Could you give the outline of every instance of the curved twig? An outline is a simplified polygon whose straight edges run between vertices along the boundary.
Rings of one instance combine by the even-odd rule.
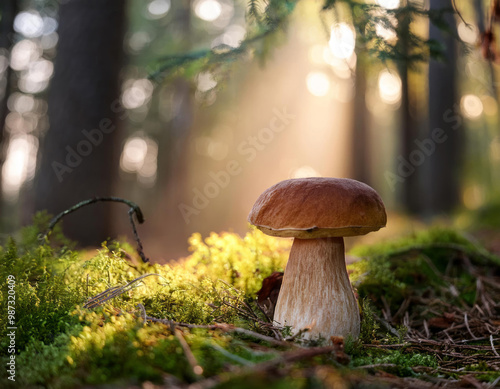
[[[134,238],[137,244],[138,253],[144,263],[149,262],[149,258],[146,257],[143,251],[143,247],[137,232],[137,231],[133,217],[134,213],[140,225],[144,222],[144,216],[139,206],[133,202],[128,200],[116,197],[94,197],[94,198],[82,201],[55,216],[50,222],[46,232],[40,239],[47,239],[55,226],[63,217],[85,206],[99,202],[120,202],[129,206],[130,208],[129,212],[128,212],[134,235]]]

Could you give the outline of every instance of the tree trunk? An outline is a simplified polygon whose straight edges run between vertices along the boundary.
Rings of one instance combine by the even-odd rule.
[[[191,132],[194,113],[194,104],[192,87],[189,81],[179,78],[168,84],[176,104],[176,114],[169,122],[159,139],[159,150],[163,150],[158,156],[158,177],[157,188],[158,198],[162,199],[157,203],[157,211],[163,215],[163,219],[158,219],[160,223],[148,224],[144,226],[145,234],[150,241],[149,245],[155,245],[155,242],[162,242],[162,246],[168,248],[168,255],[172,257],[185,255],[184,250],[173,251],[173,247],[179,247],[178,242],[185,242],[190,233],[189,227],[185,222],[179,210],[179,204],[183,202],[189,177],[189,139]],[[191,0],[178,1],[175,16],[179,31],[182,31],[182,40],[180,44],[187,52],[192,46],[192,21]]]
[[[424,212],[425,216],[432,216],[452,211],[458,205],[460,196],[461,156],[463,143],[462,124],[459,107],[457,103],[456,76],[456,62],[457,56],[455,39],[451,33],[444,33],[432,24],[430,24],[429,34],[430,38],[441,42],[445,48],[444,56],[445,62],[439,62],[432,59],[429,66],[429,123],[425,139],[433,139],[433,147],[429,146],[429,156],[425,159],[426,185],[423,192],[427,195]],[[452,8],[452,0],[431,0],[431,9],[437,9]],[[455,31],[455,21],[453,15],[449,14],[447,18],[447,22],[451,29]],[[439,138],[439,142],[434,141]],[[437,137],[438,132],[441,136]]]
[[[9,65],[4,72],[3,76],[0,80],[0,164],[0,210],[2,205],[2,168],[5,157],[4,152],[6,152],[5,147],[6,140],[5,133],[5,120],[8,114],[7,101],[10,94],[10,90],[12,71]],[[14,32],[13,27],[13,23],[17,10],[17,0],[5,0],[2,4],[0,26],[0,54],[7,56],[12,45]]]
[[[119,103],[119,74],[122,66],[125,11],[126,2],[122,0],[70,0],[61,4],[60,9],[58,54],[56,60],[54,76],[49,94],[49,112],[50,127],[43,141],[40,168],[37,176],[35,205],[38,210],[46,209],[53,215],[84,199],[100,196],[113,195],[113,183],[119,169],[120,127],[120,117],[124,115]],[[79,211],[65,218],[63,224],[66,235],[84,245],[98,244],[112,235],[111,209],[109,204],[100,204]]]
[[[400,61],[398,64],[398,70],[401,81],[401,104],[400,108],[401,146],[401,155],[405,161],[409,161],[411,154],[415,148],[415,140],[418,139],[419,127],[416,119],[412,117],[411,108],[411,94],[409,78],[408,61]],[[411,214],[418,214],[421,209],[419,190],[421,190],[419,184],[419,178],[421,173],[417,168],[410,171],[404,179],[401,196],[404,209]],[[408,56],[409,35],[411,19],[406,15],[398,18],[398,23],[400,34],[398,44],[402,53]]]
[[[415,141],[418,137],[419,133],[419,125],[416,118],[412,117],[411,108],[411,93],[409,79],[408,64],[404,62],[399,65],[399,71],[402,89],[401,99],[400,116],[402,132],[402,155],[404,160],[410,161],[412,152],[416,149]],[[420,184],[419,180],[421,172],[416,168],[409,176],[405,177],[402,193],[404,207],[410,214],[418,214],[421,210],[422,206],[419,193],[420,189]]]
[[[361,54],[358,57],[358,61],[355,72],[355,94],[353,112],[353,122],[351,144],[351,178],[358,180],[372,186],[371,180],[370,169],[371,164],[370,157],[370,135],[368,130],[367,121],[369,114],[366,105],[365,98],[367,85],[366,82],[366,64]]]

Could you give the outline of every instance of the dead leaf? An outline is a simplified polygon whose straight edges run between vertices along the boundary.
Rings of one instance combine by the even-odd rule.
[[[481,35],[481,50],[483,58],[488,60],[495,61],[497,56],[497,51],[495,43],[495,37],[492,30],[485,30]]]
[[[340,364],[347,365],[350,361],[351,360],[350,356],[345,353],[344,350],[344,338],[341,336],[331,336],[330,339],[334,347],[334,353],[336,361],[340,363]]]
[[[494,0],[492,1],[491,12],[492,18],[495,20],[500,20],[500,1],[498,0]]]
[[[429,327],[436,329],[446,329],[450,327],[453,323],[455,321],[455,317],[453,313],[443,313],[445,314],[441,317],[434,317],[428,320]]]
[[[270,318],[273,318],[275,306],[279,295],[279,293],[282,283],[284,273],[280,272],[274,272],[268,277],[263,280],[263,284],[261,289],[257,293],[258,299],[258,303]]]

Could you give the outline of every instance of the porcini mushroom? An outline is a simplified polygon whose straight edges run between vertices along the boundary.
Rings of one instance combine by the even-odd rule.
[[[343,237],[361,235],[378,230],[386,225],[386,216],[384,204],[376,191],[367,185],[352,179],[324,178],[286,179],[269,188],[260,195],[249,215],[249,222],[268,235],[294,238],[277,303],[273,320],[283,325],[292,325],[294,333],[310,326],[309,331],[303,336],[307,339],[320,335],[328,340],[332,336],[346,336],[350,334],[353,338],[359,337],[360,325],[359,309],[348,276],[345,262]]]

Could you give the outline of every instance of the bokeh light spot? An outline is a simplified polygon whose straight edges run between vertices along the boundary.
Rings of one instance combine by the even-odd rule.
[[[401,98],[402,89],[402,85],[400,77],[396,73],[383,69],[379,74],[378,82],[379,96],[385,103],[390,104],[395,104],[399,102]]]
[[[311,72],[307,75],[306,80],[307,88],[310,93],[315,96],[321,97],[327,95],[330,89],[330,81],[329,76],[322,72],[316,71],[315,72]]]
[[[15,31],[29,38],[33,38],[41,36],[43,33],[44,26],[44,22],[42,18],[39,13],[33,10],[20,12],[15,18],[14,21],[14,27]]]
[[[221,15],[222,11],[222,7],[220,2],[216,0],[198,0],[193,4],[195,13],[200,19],[211,22],[216,20]]]
[[[400,0],[377,0],[377,3],[382,7],[388,9],[395,9],[399,7],[400,5]]]
[[[467,118],[471,119],[475,119],[479,117],[483,112],[483,105],[480,98],[478,96],[470,94],[462,96],[461,103],[461,108],[463,113]]]
[[[171,1],[169,0],[153,0],[148,4],[147,9],[150,18],[160,18],[166,15],[170,9],[171,5]]]
[[[330,49],[335,57],[342,59],[346,59],[350,57],[353,53],[355,48],[355,36],[354,29],[349,25],[345,23],[340,23],[332,26],[329,44]]]

